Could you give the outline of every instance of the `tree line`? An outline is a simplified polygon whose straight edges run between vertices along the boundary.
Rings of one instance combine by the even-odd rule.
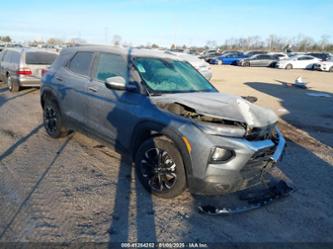
[[[319,40],[314,40],[311,36],[299,35],[291,38],[287,38],[275,35],[271,35],[266,38],[267,39],[263,39],[259,36],[251,36],[244,38],[233,38],[225,40],[224,44],[218,47],[224,50],[238,49],[245,50],[263,49],[273,51],[302,51],[306,52],[311,51],[333,51],[333,44],[330,40],[330,36],[326,35],[321,36]],[[209,41],[208,44],[212,44],[212,41]]]
[[[322,35],[319,40],[314,40],[312,37],[304,35],[299,35],[291,38],[287,38],[273,34],[264,39],[259,36],[252,36],[226,39],[223,44],[217,44],[217,42],[213,40],[207,41],[205,46],[201,47],[196,47],[203,49],[216,49],[218,48],[222,50],[255,50],[257,49],[275,51],[305,51],[303,52],[312,51],[322,51],[333,52],[333,43],[330,39],[330,35]],[[49,38],[46,42],[42,41],[30,41],[28,45],[34,46],[39,44],[58,45],[71,44],[86,43],[86,41],[80,38],[73,38],[66,42],[64,40],[56,38]],[[119,35],[115,35],[111,43],[118,45],[123,41]],[[0,36],[0,42],[12,42],[12,38],[9,36]],[[159,48],[158,44],[154,44],[147,47]],[[182,48],[190,48],[183,44]],[[178,47],[173,44],[172,47]]]

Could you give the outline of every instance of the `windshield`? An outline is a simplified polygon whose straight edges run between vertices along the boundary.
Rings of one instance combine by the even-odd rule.
[[[218,92],[208,81],[187,62],[167,59],[155,58],[149,58],[143,57],[141,58],[135,58],[134,63],[149,92],[160,94],[163,93],[174,93],[197,92]]]

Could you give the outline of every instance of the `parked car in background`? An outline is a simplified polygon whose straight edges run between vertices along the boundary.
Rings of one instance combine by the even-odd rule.
[[[227,53],[217,57],[213,58],[210,60],[210,64],[215,64],[222,65],[220,64],[233,65],[237,65],[238,61],[242,59],[247,57],[244,53],[240,52],[236,52],[231,53]]]
[[[207,80],[211,80],[212,76],[212,72],[209,64],[205,60],[201,59],[196,56],[184,53],[182,53],[174,52],[170,51],[165,52],[174,55],[187,61],[188,62],[204,76]]]
[[[279,58],[273,55],[263,54],[257,54],[250,57],[239,60],[237,64],[241,66],[245,66],[250,67],[250,66],[259,67],[275,67],[276,64]]]
[[[286,53],[280,52],[271,52],[267,54],[272,55],[278,58],[279,60],[288,59],[289,57]]]
[[[331,58],[332,56],[332,54],[325,52],[310,52],[312,53],[308,53],[305,55],[310,55],[317,58],[322,59],[320,60],[325,61]]]
[[[8,86],[9,90],[14,92],[19,91],[21,87],[27,86],[31,87],[35,87],[40,85],[40,81],[42,74],[42,70],[46,68],[53,63],[58,54],[44,50],[27,48],[6,48],[1,52],[0,63],[0,80],[4,81]]]
[[[243,51],[235,50],[225,50],[220,54],[222,55],[232,53],[238,53]]]
[[[58,58],[43,77],[41,89],[41,98],[44,126],[48,135],[55,138],[67,135],[69,130],[79,130],[104,140],[118,150],[125,151],[132,156],[138,179],[149,192],[160,197],[169,198],[179,195],[188,187],[190,192],[198,194],[222,194],[252,187],[263,181],[263,169],[267,174],[282,155],[285,145],[285,140],[277,126],[278,117],[274,112],[249,102],[243,98],[221,93],[188,63],[178,57],[158,51],[139,49],[125,49],[114,47],[91,47],[64,48]]]
[[[316,64],[322,61],[321,60],[321,59],[314,57],[310,55],[298,55],[296,56],[290,57],[289,59],[281,60],[277,62],[276,66],[277,68],[286,69],[294,69],[292,68],[301,69],[314,69],[315,65]]]
[[[333,72],[333,57],[331,57],[326,60],[328,61],[323,61],[318,63],[314,65],[314,69],[317,70],[331,72]]]
[[[215,50],[208,50],[210,51],[206,51],[199,56],[199,58],[205,60],[207,63],[212,64],[211,62],[211,58],[212,59],[216,57],[221,55],[221,53],[219,51]]]
[[[252,51],[248,51],[244,53],[246,57],[250,57],[254,55],[261,54],[267,54],[267,52],[266,51],[258,50],[254,50]]]

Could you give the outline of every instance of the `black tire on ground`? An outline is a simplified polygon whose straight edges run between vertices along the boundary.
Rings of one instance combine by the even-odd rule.
[[[138,149],[135,158],[136,173],[138,178],[147,191],[159,197],[166,198],[172,198],[181,194],[185,189],[187,185],[186,180],[186,174],[181,154],[174,143],[169,139],[165,137],[155,137],[144,141]]]
[[[8,86],[9,91],[14,92],[18,92],[20,89],[20,85],[15,81],[13,81],[11,76],[9,74],[6,79],[6,83]]]
[[[331,66],[329,70],[329,72],[333,72],[333,66]]]
[[[292,64],[287,64],[285,68],[286,69],[288,70],[293,69],[293,68]]]
[[[64,124],[60,110],[56,101],[51,99],[47,99],[44,104],[43,111],[43,119],[44,127],[48,135],[53,138],[58,138],[66,136],[69,132],[64,126]]]

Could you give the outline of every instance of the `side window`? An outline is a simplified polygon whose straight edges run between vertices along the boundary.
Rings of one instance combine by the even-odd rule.
[[[16,52],[13,52],[11,57],[10,60],[11,63],[16,63],[17,65],[20,61],[20,53]]]
[[[87,76],[89,75],[91,62],[93,57],[93,52],[77,52],[72,59],[69,64],[68,67],[72,72]]]
[[[101,53],[96,61],[95,71],[95,75],[94,78],[101,81],[105,81],[107,78],[117,76],[121,76],[125,78],[126,78],[127,69],[127,65],[125,60],[122,56],[114,54],[108,53]]]
[[[3,61],[4,57],[6,53],[6,51],[2,51],[0,54],[0,61]]]
[[[8,62],[10,62],[11,58],[12,51],[11,53],[11,51],[7,51],[4,57],[3,61]]]

